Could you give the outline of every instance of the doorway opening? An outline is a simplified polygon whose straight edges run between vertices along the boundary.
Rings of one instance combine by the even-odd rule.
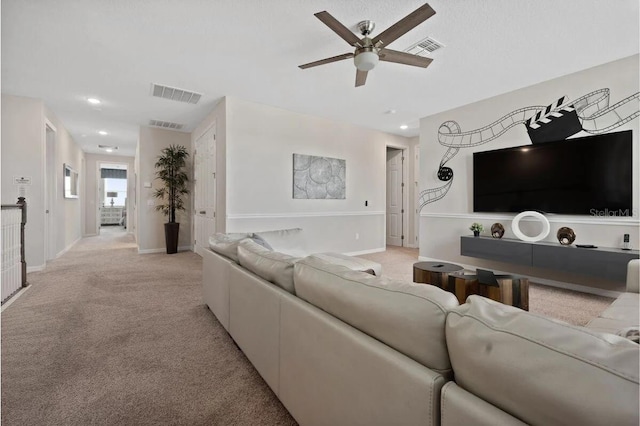
[[[115,163],[100,163],[98,168],[97,187],[97,217],[98,235],[111,234],[127,233],[128,205],[127,199],[128,193],[128,168],[127,164]]]
[[[386,149],[386,166],[386,244],[401,247],[405,246],[405,227],[407,223],[405,219],[405,184],[404,161],[405,157],[403,149],[388,147]]]

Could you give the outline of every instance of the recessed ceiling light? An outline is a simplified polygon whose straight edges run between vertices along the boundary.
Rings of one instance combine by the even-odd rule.
[[[396,110],[394,109],[390,109],[386,111],[385,110],[385,114],[395,114],[396,112]]]
[[[400,129],[404,130],[408,128],[408,125],[404,125],[404,124],[400,126]]]
[[[97,132],[100,133],[98,134],[105,136],[103,135],[107,135],[109,133],[103,130],[101,130]]]
[[[89,98],[88,97],[87,102],[93,105],[97,105],[101,103],[101,101],[99,99],[95,98]]]
[[[105,151],[108,152],[113,152],[113,149],[111,148],[106,148]]]

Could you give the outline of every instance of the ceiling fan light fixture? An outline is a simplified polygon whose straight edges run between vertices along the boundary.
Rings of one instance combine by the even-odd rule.
[[[354,58],[354,63],[357,69],[361,71],[369,71],[373,69],[377,64],[379,62],[379,58],[377,53],[372,51],[364,51],[357,54]]]

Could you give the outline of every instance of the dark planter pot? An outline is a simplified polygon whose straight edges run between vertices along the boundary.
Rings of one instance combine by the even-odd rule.
[[[164,225],[165,229],[165,233],[166,251],[167,254],[173,254],[178,252],[178,247],[179,223],[165,223]]]
[[[474,237],[479,237],[480,233],[479,231],[473,231],[474,235]]]

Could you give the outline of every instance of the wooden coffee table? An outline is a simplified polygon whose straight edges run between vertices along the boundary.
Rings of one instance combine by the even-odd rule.
[[[414,263],[413,268],[413,281],[416,283],[422,283],[435,285],[442,288],[443,285],[447,285],[450,273],[463,270],[462,266],[450,263],[442,262],[436,262],[425,261]]]
[[[528,311],[529,309],[529,283],[528,278],[514,275],[495,275],[497,285],[488,285],[480,283],[477,276],[472,273],[456,272],[449,275],[448,282],[444,285],[439,287],[454,294],[460,303],[464,303],[469,295],[479,295],[509,305]]]

